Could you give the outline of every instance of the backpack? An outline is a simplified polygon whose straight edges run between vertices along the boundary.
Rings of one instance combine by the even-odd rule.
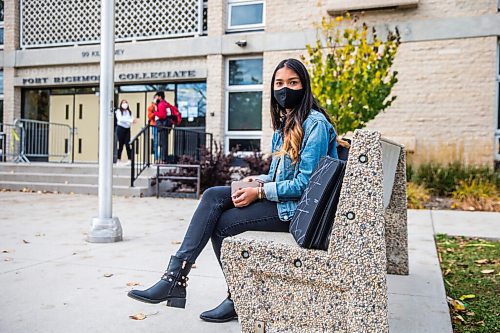
[[[168,109],[170,109],[170,114],[171,115],[167,116],[168,121],[170,124],[168,125],[178,125],[181,123],[182,117],[181,113],[179,112],[177,107],[168,103],[167,104],[167,115],[168,113]]]

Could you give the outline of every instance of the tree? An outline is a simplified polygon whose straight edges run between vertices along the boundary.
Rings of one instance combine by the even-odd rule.
[[[389,32],[386,41],[379,39],[374,27],[370,35],[368,26],[364,22],[361,27],[348,14],[334,19],[322,19],[320,28],[325,44],[318,37],[314,46],[307,45],[308,58],[303,58],[309,69],[313,94],[330,115],[338,133],[343,134],[349,131],[364,127],[366,123],[392,104],[396,97],[391,95],[392,87],[397,83],[397,72],[391,69],[400,41],[399,31]]]

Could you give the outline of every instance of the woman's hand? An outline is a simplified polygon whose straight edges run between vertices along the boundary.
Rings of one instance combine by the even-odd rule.
[[[338,145],[339,145],[345,148],[350,148],[350,146],[349,142],[344,140],[338,136],[337,136],[336,140]]]
[[[252,187],[247,188],[239,189],[232,194],[232,200],[235,207],[239,208],[247,206],[258,199],[258,188]]]

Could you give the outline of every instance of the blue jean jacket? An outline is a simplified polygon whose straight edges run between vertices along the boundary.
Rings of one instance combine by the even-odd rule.
[[[274,131],[272,142],[272,150],[273,156],[268,175],[261,175],[257,177],[264,182],[264,190],[267,200],[273,201],[277,202],[278,213],[281,220],[286,221],[290,219],[294,214],[298,202],[303,192],[307,186],[310,178],[318,163],[321,157],[328,155],[334,158],[338,158],[337,152],[336,133],[333,127],[327,120],[323,114],[312,109],[308,116],[302,125],[304,131],[304,135],[299,154],[299,160],[294,165],[288,154],[281,157],[275,155],[274,153],[280,151],[283,141],[282,133],[279,131]]]

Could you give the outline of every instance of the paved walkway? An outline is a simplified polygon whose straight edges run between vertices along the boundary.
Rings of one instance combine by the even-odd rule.
[[[141,303],[128,298],[125,294],[132,288],[126,283],[137,282],[140,288],[149,286],[160,277],[169,257],[178,246],[198,201],[188,199],[114,198],[114,213],[120,218],[124,231],[124,241],[112,244],[91,244],[84,241],[91,218],[97,214],[97,196],[40,194],[13,192],[0,192],[0,284],[2,288],[2,300],[0,304],[0,332],[70,332],[74,333],[93,332],[240,332],[237,321],[224,324],[206,323],[198,319],[199,313],[218,304],[225,295],[226,286],[210,245],[204,250],[190,276],[187,306],[185,310]],[[442,212],[415,211],[409,211],[410,276],[389,276],[389,304],[391,333],[428,332],[451,332],[451,325],[433,239],[433,219],[439,232],[445,231],[445,222],[451,218]],[[485,214],[456,213],[454,220],[469,223],[465,217],[483,221]],[[143,321],[131,320],[128,316],[141,312],[149,316]]]

